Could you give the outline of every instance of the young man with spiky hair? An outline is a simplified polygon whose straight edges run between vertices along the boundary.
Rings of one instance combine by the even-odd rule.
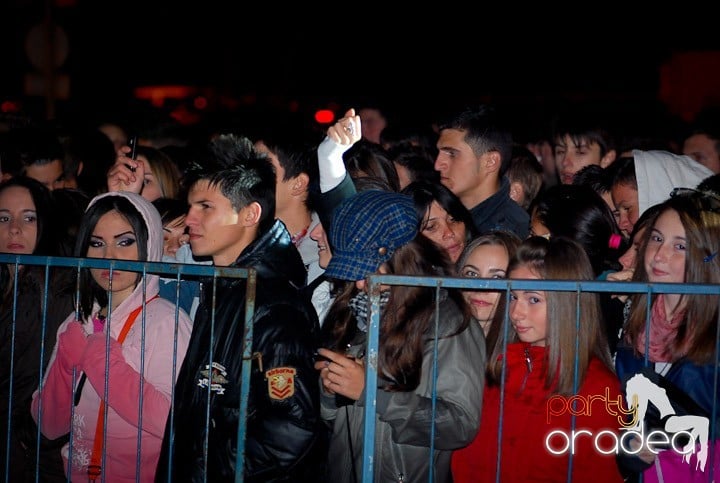
[[[267,155],[259,152],[247,138],[222,134],[215,139],[194,159],[198,167],[192,170],[188,197],[189,211],[186,220],[194,256],[211,257],[216,266],[250,268],[258,272],[253,323],[253,353],[245,447],[244,481],[310,481],[318,471],[314,464],[322,459],[318,379],[313,367],[313,356],[317,341],[317,317],[308,297],[299,289],[306,284],[306,270],[284,224],[275,218],[275,173]],[[237,446],[241,377],[248,377],[242,373],[246,279],[221,279],[206,284],[195,320],[189,348],[179,372],[175,393],[174,425],[167,425],[156,481],[234,481]],[[209,407],[209,425],[205,420]]]

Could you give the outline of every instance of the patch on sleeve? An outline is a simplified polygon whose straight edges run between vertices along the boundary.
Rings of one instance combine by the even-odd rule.
[[[265,376],[268,382],[268,394],[271,399],[280,400],[286,399],[294,395],[295,391],[295,379],[296,369],[289,367],[276,367],[265,372]]]

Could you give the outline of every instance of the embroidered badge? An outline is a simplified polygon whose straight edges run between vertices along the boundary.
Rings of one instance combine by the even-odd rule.
[[[266,371],[265,376],[268,382],[268,394],[271,399],[279,400],[283,400],[293,396],[295,391],[294,382],[296,371],[296,369],[288,367],[279,367]]]
[[[225,392],[224,384],[226,384],[230,381],[226,378],[227,374],[224,366],[216,362],[212,362],[212,370],[209,370],[209,365],[205,365],[205,369],[200,371],[201,377],[198,381],[198,387],[207,387],[210,383],[210,391],[215,392],[219,395],[223,395]]]

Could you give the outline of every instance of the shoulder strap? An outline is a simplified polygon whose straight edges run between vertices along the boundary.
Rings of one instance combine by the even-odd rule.
[[[317,277],[311,282],[301,289],[302,291],[310,296],[312,296],[312,294],[319,285],[327,279],[323,273]]]
[[[101,475],[102,469],[101,463],[103,444],[104,418],[105,401],[101,399],[98,412],[98,416],[91,460],[88,466],[88,476],[90,481],[95,481]],[[159,296],[156,295],[146,301],[144,305],[140,305],[129,314],[117,339],[120,344],[123,343],[129,331],[133,325],[137,317],[145,306]]]

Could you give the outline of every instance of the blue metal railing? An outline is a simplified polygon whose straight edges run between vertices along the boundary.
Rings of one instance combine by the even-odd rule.
[[[395,285],[435,287],[438,291],[442,288],[452,288],[464,290],[487,290],[503,292],[507,301],[512,290],[524,290],[609,293],[614,294],[626,294],[647,293],[648,295],[669,293],[676,294],[720,295],[720,285],[715,284],[663,283],[656,284],[633,282],[556,280],[528,280],[449,278],[387,275],[372,275],[368,279],[371,307],[367,338],[368,342],[367,353],[373,356],[367,360],[363,445],[363,462],[362,483],[372,483],[374,476],[374,459],[377,382],[377,356],[379,348],[380,308],[379,300],[381,285]],[[437,396],[435,389],[437,373],[437,335],[439,314],[436,309],[435,326],[435,355],[433,363],[433,380],[432,403],[434,409]],[[720,367],[720,324],[719,322],[716,349],[716,360],[714,378],[714,387],[718,388]],[[708,482],[714,481],[714,441],[711,439],[710,448],[711,461],[707,470]],[[713,397],[709,435],[714,435],[717,411],[717,399]],[[503,353],[506,349],[509,330],[508,305],[506,302],[503,342]],[[429,482],[433,482],[433,466],[434,432],[429,443],[431,459],[430,463]],[[501,400],[498,448],[502,437],[503,404]],[[571,481],[573,458],[571,453],[567,481]],[[646,330],[649,330],[650,307],[646,311]],[[501,398],[504,394],[505,366],[503,366]],[[499,451],[497,465],[498,471],[501,466],[501,455]],[[576,322],[580,323],[579,303],[576,315]],[[500,482],[500,472],[496,471],[496,482]],[[575,420],[572,416],[571,430],[575,429]],[[434,412],[430,424],[435,425]],[[434,299],[439,300],[437,292]],[[579,383],[576,378],[575,388]],[[648,352],[646,348],[646,365]]]
[[[380,285],[403,285],[433,287],[438,291],[444,288],[453,288],[465,290],[490,290],[502,292],[508,298],[511,290],[568,291],[572,292],[641,293],[653,294],[666,293],[720,295],[720,285],[698,284],[648,284],[631,282],[519,280],[477,279],[397,276],[390,275],[375,275],[368,278],[371,305],[366,356],[365,412],[363,448],[362,482],[369,483],[374,479],[375,419],[377,391],[377,365],[379,345]],[[46,321],[48,297],[48,275],[50,267],[64,267],[77,270],[85,268],[132,271],[143,274],[155,274],[169,278],[173,277],[179,282],[188,277],[207,277],[214,283],[219,278],[246,278],[248,282],[245,319],[246,326],[242,373],[250,374],[252,350],[252,317],[255,309],[254,298],[256,280],[254,271],[247,269],[151,262],[135,262],[118,260],[48,257],[0,254],[0,264],[7,264],[16,274],[20,265],[33,265],[45,267],[45,288],[42,302],[44,331]],[[240,392],[240,424],[238,430],[238,450],[236,468],[244,468],[244,442],[246,438],[246,421],[250,377],[242,377]],[[437,336],[434,347],[432,405],[434,418],[436,400],[437,356]],[[12,320],[12,332],[11,365],[14,360],[13,350],[17,316],[13,311]],[[10,443],[12,405],[6,414],[9,432],[5,436],[6,443]],[[714,426],[717,412],[717,402],[713,400],[713,406],[710,434],[715,434]],[[17,292],[17,277],[15,277],[13,309],[22,295]],[[43,343],[39,360],[40,380],[43,376],[42,360],[45,348]],[[435,330],[437,335],[441,314],[436,309]],[[429,445],[431,455],[434,448],[434,434],[431,429]],[[7,468],[9,463],[10,451],[9,447],[3,457]],[[236,471],[236,481],[243,481],[242,471]],[[11,379],[8,397],[12,402],[13,383]],[[38,429],[36,453],[39,454],[40,434]],[[507,343],[508,324],[506,324],[503,344]],[[168,418],[174,418],[174,405]],[[712,461],[708,476],[713,476]],[[5,481],[10,477],[6,468]],[[714,384],[718,383],[717,369]],[[498,455],[498,469],[502,458]],[[207,438],[204,449],[207,455]],[[206,414],[206,424],[210,423]],[[500,432],[498,442],[503,437]],[[213,299],[213,316],[215,303]]]
[[[249,374],[251,366],[253,327],[251,322],[254,312],[256,278],[255,271],[250,269],[167,263],[81,258],[52,257],[0,254],[0,264],[7,264],[13,272],[13,306],[9,371],[10,379],[8,394],[8,411],[5,416],[8,430],[5,439],[7,451],[4,455],[0,455],[4,460],[5,471],[3,481],[10,481],[10,468],[13,398],[13,381],[15,354],[15,338],[17,323],[16,307],[18,298],[23,296],[18,290],[18,274],[22,275],[18,267],[25,266],[45,266],[44,287],[42,305],[42,333],[40,338],[39,381],[43,380],[45,368],[43,364],[46,349],[44,344],[49,290],[49,269],[56,267],[75,269],[78,275],[81,268],[131,271],[143,274],[143,280],[139,283],[145,283],[145,275],[152,274],[168,277],[173,275],[179,283],[186,276],[205,277],[213,283],[219,278],[247,278],[245,322],[245,337],[243,351],[242,374]],[[249,377],[242,377],[240,390],[239,421],[246,421],[249,390]],[[244,468],[246,429],[245,423],[238,426],[238,449],[236,463],[237,468]],[[39,468],[40,446],[40,431],[38,426],[36,437],[35,456],[35,468]],[[178,368],[176,358],[178,340],[174,340],[175,346],[172,375],[175,381]],[[174,418],[174,387],[171,396],[170,427]],[[213,297],[212,306],[212,326],[214,326],[215,300]],[[236,481],[243,482],[243,472],[238,471]],[[77,305],[79,298],[79,282],[77,283],[75,297]],[[179,285],[176,291],[176,306],[179,306]],[[105,399],[107,399],[108,380],[106,375],[105,388]],[[144,355],[141,353],[140,374],[144,363]],[[144,310],[142,344],[144,348]],[[103,438],[107,438],[107,428],[105,424]],[[40,407],[38,419],[42,419],[42,407]],[[139,421],[142,426],[142,411],[139,412]],[[207,433],[206,431],[205,453],[207,457]],[[36,470],[35,481],[39,481],[39,472]],[[140,468],[139,453],[138,449],[137,467]],[[142,408],[142,393],[138,407]],[[107,405],[104,417],[106,422],[107,416]],[[211,328],[211,345],[213,340],[212,327]],[[138,430],[138,446],[141,440]],[[73,448],[69,448],[71,460]],[[210,400],[208,397],[208,415]],[[103,463],[106,455],[103,451]],[[78,380],[74,374],[73,381]],[[176,310],[176,326],[178,313]]]

